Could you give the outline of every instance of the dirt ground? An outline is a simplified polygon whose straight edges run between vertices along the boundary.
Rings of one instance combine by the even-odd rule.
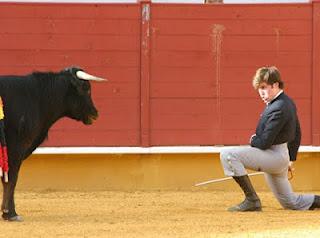
[[[146,237],[168,237],[172,238],[179,237],[201,238],[222,237],[305,237],[320,237],[320,211],[290,211],[282,209],[270,192],[259,192],[263,205],[263,212],[257,213],[231,213],[226,211],[227,207],[243,199],[240,191],[229,192],[217,191],[204,191],[182,191],[174,192],[170,191],[152,192],[113,192],[109,191],[89,192],[75,191],[71,192],[57,191],[17,191],[16,200],[18,213],[24,217],[24,223],[13,223],[0,221],[0,237],[115,237],[119,238]]]

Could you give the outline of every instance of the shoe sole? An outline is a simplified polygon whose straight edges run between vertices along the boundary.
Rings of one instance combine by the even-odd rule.
[[[244,210],[239,209],[235,208],[229,208],[228,211],[231,212],[261,212],[262,210],[261,206],[260,208],[252,208]]]

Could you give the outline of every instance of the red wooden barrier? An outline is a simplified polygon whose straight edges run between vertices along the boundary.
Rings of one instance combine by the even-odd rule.
[[[264,106],[259,100],[251,85],[251,80],[257,68],[266,65],[277,65],[281,71],[286,84],[286,89],[291,96],[295,98],[299,108],[303,131],[303,143],[307,144],[311,143],[311,106],[312,36],[312,4],[228,5],[162,5],[152,6],[152,44],[151,116],[151,136],[153,145],[200,144],[247,144],[249,137],[254,131],[259,114]]]
[[[312,74],[313,72],[312,83],[312,145],[320,145],[320,81],[319,77],[320,73],[320,20],[320,1],[318,0],[313,2],[313,50],[312,48],[313,56],[313,69]]]
[[[140,145],[140,8],[140,4],[38,4],[26,4],[0,3],[0,74],[24,74],[36,70],[58,70],[71,65],[78,65],[95,74],[109,78],[109,83],[93,85],[93,91],[94,99],[100,112],[99,120],[90,128],[67,119],[60,122],[54,126],[50,132],[49,140],[44,145],[49,146],[107,146],[128,145],[136,146]]]
[[[264,106],[251,86],[251,79],[257,68],[266,65],[276,65],[280,70],[286,85],[286,90],[296,101],[301,119],[303,134],[303,144],[320,145],[320,85],[319,81],[320,45],[320,4],[318,0],[307,4],[247,4],[243,5],[203,4],[156,4],[146,0],[134,4],[35,4],[0,3],[0,74],[24,74],[34,70],[58,70],[69,65],[78,65],[95,74],[107,77],[110,83],[93,85],[94,100],[100,110],[100,118],[92,127],[86,127],[67,119],[57,123],[51,130],[46,146],[129,146],[184,145],[245,144],[254,131],[259,114]]]
[[[140,145],[145,147],[150,146],[150,28],[151,6],[151,0],[144,0],[140,1],[141,5],[141,56],[140,54],[141,60],[141,87],[140,91],[141,95],[141,101],[140,105],[141,109],[141,143]]]

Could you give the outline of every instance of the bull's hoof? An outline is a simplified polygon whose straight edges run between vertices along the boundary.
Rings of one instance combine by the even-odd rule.
[[[9,215],[4,213],[2,216],[2,217],[5,221],[14,222],[22,222],[23,220],[22,216],[16,215],[11,217],[7,216]]]

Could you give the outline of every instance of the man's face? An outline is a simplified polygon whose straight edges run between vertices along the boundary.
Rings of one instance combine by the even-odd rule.
[[[270,85],[264,82],[260,84],[258,88],[258,92],[261,98],[265,103],[269,103],[277,94],[280,91],[278,83],[274,83],[273,85]]]

